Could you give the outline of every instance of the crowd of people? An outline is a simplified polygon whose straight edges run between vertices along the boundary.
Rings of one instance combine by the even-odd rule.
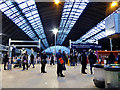
[[[66,54],[64,50],[62,53],[60,49],[56,55],[52,54],[51,57],[49,54],[50,65],[53,65],[51,64],[55,65],[55,60],[57,60],[57,76],[60,77],[65,77],[65,75],[63,75],[62,71],[65,70],[66,70],[66,66],[65,65],[69,63],[70,60],[70,66],[77,66],[77,65],[79,61],[82,67],[81,68],[81,73],[86,74],[88,74],[84,71],[87,69],[87,65],[89,62],[90,66],[90,71],[92,75],[93,73],[92,68],[94,63],[98,62],[98,58],[94,52],[95,51],[86,52],[86,50],[82,50],[84,51],[82,53],[72,52],[71,51],[70,55]],[[29,56],[27,52],[27,50],[25,53],[20,56],[16,58],[16,63],[12,63],[15,64],[14,67],[14,68],[18,67],[21,68],[23,67],[22,71],[23,70],[28,70],[28,68],[32,65],[33,68],[35,68],[35,57],[32,53],[30,56],[30,64],[29,61],[28,56]],[[41,53],[41,55],[39,54],[38,53],[36,57],[39,62],[37,63],[41,63],[41,73],[47,73],[45,69],[45,65],[46,67],[48,57],[46,53],[45,52]],[[118,61],[118,64],[120,64],[120,53],[118,53],[117,58],[115,58],[114,54],[111,52],[109,56],[107,55],[105,56],[106,64],[113,64],[115,61],[116,60]],[[9,56],[7,52],[4,56],[3,60],[4,62],[4,70],[7,70],[6,65],[7,67],[7,63],[10,64],[9,60]],[[99,61],[101,65],[102,60],[101,56],[99,56]]]
[[[23,65],[23,69],[22,70],[28,70],[28,68],[31,66],[31,63],[33,65],[33,68],[35,68],[35,66],[34,66],[34,60],[35,58],[34,58],[34,55],[32,54],[30,55],[30,63],[28,64],[28,57],[29,56],[28,54],[27,51],[23,54],[21,56],[15,57],[14,58],[11,58],[11,60],[10,60],[8,52],[4,55],[3,62],[4,62],[4,70],[7,70],[7,68],[9,69],[9,66],[10,64],[16,64],[14,65],[14,68],[19,67],[19,68],[22,68]],[[8,66],[8,67],[7,66]],[[6,67],[7,67],[7,68]]]

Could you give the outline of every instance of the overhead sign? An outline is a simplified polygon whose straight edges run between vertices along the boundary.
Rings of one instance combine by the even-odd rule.
[[[116,13],[114,14],[113,14],[106,19],[105,22],[105,29],[106,35],[109,35],[120,34],[120,13]]]
[[[74,49],[101,49],[103,47],[101,45],[93,44],[71,44],[71,47]]]

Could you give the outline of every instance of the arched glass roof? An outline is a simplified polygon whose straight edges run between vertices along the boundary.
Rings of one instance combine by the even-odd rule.
[[[57,39],[58,37],[57,44],[62,45],[62,44],[69,33],[76,22],[81,15],[84,10],[89,2],[88,0],[78,0],[71,2],[68,0],[66,0],[64,6],[62,15],[61,20],[60,27],[58,35]]]
[[[34,0],[15,0],[15,2],[10,1],[6,0],[1,0],[0,3],[0,10],[10,19],[22,30],[33,40],[36,40],[34,41],[41,39],[42,43],[41,42],[41,47],[44,49],[48,47],[49,47],[46,37],[45,32],[44,34],[44,30],[39,14]]]
[[[79,37],[81,38],[75,41],[77,42],[88,42],[95,41],[99,40],[108,36],[106,32],[105,31],[105,23],[106,19],[113,15],[115,13],[119,11],[120,9],[119,7],[118,9],[111,14],[103,20],[90,30],[87,32],[86,31],[86,35],[85,33],[82,37]]]
[[[68,48],[64,46],[56,46],[56,54],[60,49],[62,53],[64,50],[66,54],[70,53],[70,52],[69,48]],[[55,49],[55,46],[52,46],[48,48],[43,51],[43,52],[50,53],[54,53]]]

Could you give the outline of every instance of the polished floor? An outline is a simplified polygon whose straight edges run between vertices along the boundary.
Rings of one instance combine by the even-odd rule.
[[[67,70],[63,72],[65,76],[66,77],[57,77],[56,73],[57,65],[51,66],[48,64],[47,63],[46,69],[47,73],[43,74],[44,73],[40,73],[40,66],[41,68],[40,64],[35,65],[35,68],[30,67],[29,70],[24,71],[20,71],[23,69],[21,68],[12,68],[12,70],[3,70],[2,68],[2,88],[97,88],[94,86],[93,79],[94,76],[90,74],[89,68],[89,64],[87,67],[87,71],[86,69],[87,74],[82,74],[80,73],[81,69],[80,71],[81,66],[80,64],[77,66],[68,66],[66,65]],[[3,68],[3,65],[2,66]]]

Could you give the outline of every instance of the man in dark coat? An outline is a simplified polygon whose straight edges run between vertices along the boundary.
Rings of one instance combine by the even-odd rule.
[[[48,73],[45,71],[45,67],[47,62],[46,60],[47,56],[45,52],[41,53],[41,73]]]
[[[77,60],[78,56],[76,52],[74,57],[75,63],[76,67],[77,65]]]
[[[34,68],[35,68],[34,65],[34,56],[35,55],[31,54],[30,59],[30,66],[28,67],[30,67],[32,63],[33,67]]]
[[[87,54],[86,56],[85,52],[84,50],[82,56],[81,54],[81,58],[82,70],[81,71],[83,74],[87,74],[85,71],[87,63]]]
[[[71,52],[70,57],[70,65],[73,66],[73,54]]]
[[[111,52],[110,53],[110,54],[108,58],[109,64],[114,64],[115,58],[114,54]]]
[[[4,70],[8,70],[6,68],[6,65],[9,61],[8,53],[6,53],[3,59],[4,63]]]
[[[57,73],[58,77],[61,76],[62,77],[66,77],[62,74],[63,64],[60,63],[59,59],[62,58],[63,60],[63,56],[60,49],[59,51],[56,55],[57,61]]]
[[[54,55],[52,53],[50,64],[51,66],[52,64],[55,65],[54,62]]]
[[[92,75],[93,73],[92,71],[93,63],[94,65],[97,60],[97,58],[95,54],[94,55],[92,50],[90,54],[88,57],[90,64],[90,69]]]

